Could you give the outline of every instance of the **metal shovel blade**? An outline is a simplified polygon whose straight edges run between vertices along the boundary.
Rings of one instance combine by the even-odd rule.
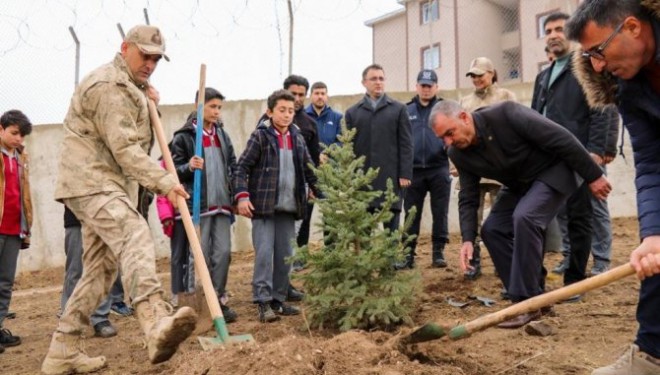
[[[429,341],[441,338],[447,334],[447,329],[440,325],[432,322],[424,325],[405,337],[401,340],[401,344],[406,345]]]
[[[213,319],[213,323],[218,336],[214,337],[203,337],[199,336],[198,340],[204,351],[208,351],[223,348],[227,345],[233,345],[243,343],[251,343],[256,342],[251,334],[236,335],[230,336],[226,327],[225,317],[219,316]]]

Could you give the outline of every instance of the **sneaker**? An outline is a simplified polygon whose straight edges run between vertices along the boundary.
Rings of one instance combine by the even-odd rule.
[[[109,338],[117,335],[117,330],[112,326],[111,322],[106,320],[98,323],[94,325],[94,332],[95,332],[94,336],[97,337],[105,338]]]
[[[567,269],[568,269],[569,265],[569,258],[570,257],[566,256],[557,265],[552,271],[552,273],[557,274],[564,274]]]
[[[296,307],[289,305],[287,305],[277,300],[273,300],[270,304],[271,309],[278,315],[289,316],[296,315],[300,314],[300,310]]]
[[[113,313],[117,315],[125,317],[133,315],[133,309],[127,305],[122,301],[121,302],[117,302],[112,304],[111,307],[111,313]]]
[[[21,344],[21,340],[19,336],[15,336],[7,329],[0,329],[0,346],[9,347],[16,346]]]
[[[295,302],[302,301],[305,295],[304,293],[298,290],[294,287],[291,284],[288,289],[286,300],[290,302]]]
[[[630,374],[637,375],[655,375],[660,374],[660,358],[655,358],[641,351],[637,345],[632,344],[628,350],[613,364],[608,366],[599,368],[593,371],[591,375],[626,375]]]
[[[15,319],[17,316],[18,315],[14,312],[8,312],[5,318],[8,319]]]
[[[276,321],[280,319],[275,313],[272,309],[269,303],[265,303],[261,302],[257,305],[258,309],[259,321],[263,323]]]
[[[232,309],[226,305],[222,304],[221,303],[221,307],[222,313],[226,323],[231,323],[236,321],[238,316],[236,312]]]
[[[595,276],[605,272],[609,270],[609,266],[608,264],[600,263],[595,263],[590,272],[591,276]]]

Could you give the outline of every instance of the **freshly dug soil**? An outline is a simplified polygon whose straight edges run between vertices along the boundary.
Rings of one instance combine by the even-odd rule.
[[[456,342],[440,341],[418,344],[405,354],[397,349],[397,338],[411,331],[414,327],[402,327],[394,332],[307,330],[304,315],[283,318],[279,322],[264,324],[258,322],[256,308],[251,302],[252,253],[238,253],[233,256],[228,287],[232,294],[230,304],[239,314],[238,321],[229,325],[230,334],[251,333],[257,343],[230,346],[206,353],[193,336],[183,343],[179,352],[168,362],[156,366],[149,363],[138,323],[135,318],[110,317],[120,334],[110,339],[91,338],[85,341],[89,355],[106,355],[109,366],[99,374],[334,374],[341,375],[506,374],[511,375],[590,374],[591,370],[614,361],[633,339],[637,328],[635,316],[639,282],[632,277],[591,292],[582,303],[555,305],[555,315],[542,319],[556,334],[544,337],[528,335],[523,329],[507,330],[492,328]],[[416,326],[435,320],[452,326],[508,306],[500,297],[501,284],[495,275],[492,263],[486,253],[482,277],[474,282],[464,281],[458,265],[459,238],[453,237],[446,251],[449,267],[445,269],[430,269],[430,239],[424,236],[420,239],[417,271],[421,272],[424,292],[413,316]],[[24,273],[18,276],[10,310],[17,313],[17,319],[5,320],[5,328],[22,337],[23,343],[0,354],[1,374],[37,374],[56,324],[63,276],[62,268]],[[639,242],[636,218],[614,219],[613,267],[627,262],[629,254]],[[497,300],[496,306],[488,307],[474,302],[462,309],[449,305],[445,300],[466,301],[472,294]],[[169,290],[168,259],[161,259],[159,266],[165,288]],[[545,267],[552,269],[560,259],[560,254],[548,254]],[[548,286],[553,289],[562,286],[561,278],[549,277]],[[213,336],[212,330],[203,335]],[[94,336],[90,327],[88,337]]]

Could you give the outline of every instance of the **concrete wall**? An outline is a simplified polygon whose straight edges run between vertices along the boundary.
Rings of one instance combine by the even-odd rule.
[[[63,206],[53,200],[54,188],[57,171],[58,157],[63,136],[62,126],[59,124],[36,126],[33,132],[26,140],[27,149],[31,157],[31,184],[35,217],[33,228],[32,248],[21,252],[19,259],[19,270],[24,271],[64,265],[64,253]],[[634,172],[630,142],[626,141],[627,163],[618,157],[609,168],[609,175],[614,187],[610,200],[610,208],[612,216],[636,216],[636,207],[634,185]],[[223,116],[226,128],[232,139],[238,155],[243,151],[249,135],[254,128],[257,120],[265,109],[265,101],[258,100],[248,101],[228,101],[223,108]],[[174,130],[180,127],[193,109],[193,104],[187,105],[170,105],[160,107],[163,124],[169,140]],[[240,216],[232,229],[233,249],[239,251],[251,249],[250,222]],[[159,257],[169,255],[169,243],[162,233],[153,204],[150,215],[150,222]],[[521,103],[529,105],[533,89],[530,83],[505,86],[515,92]],[[331,98],[331,107],[343,112],[361,98],[363,94]],[[457,191],[452,189],[449,223],[451,233],[459,230],[457,212]],[[430,232],[431,220],[427,202],[422,223],[422,233]],[[439,94],[444,98],[457,99],[470,90],[443,91]],[[391,96],[402,101],[408,101],[414,93],[392,93]],[[321,239],[321,232],[314,226],[312,240]],[[156,146],[153,153],[155,160],[160,154]],[[318,222],[317,209],[313,221]]]

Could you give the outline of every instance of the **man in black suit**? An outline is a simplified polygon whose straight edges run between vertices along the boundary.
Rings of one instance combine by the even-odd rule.
[[[459,213],[463,243],[460,257],[462,270],[466,270],[472,257],[473,243],[477,233],[477,211],[479,204],[479,181],[483,177],[497,180],[504,185],[499,197],[482,227],[481,236],[489,252],[498,273],[513,303],[544,293],[543,236],[547,225],[585,179],[592,194],[600,199],[605,199],[611,190],[611,186],[601,170],[578,140],[567,130],[529,108],[513,102],[505,102],[469,113],[462,110],[458,102],[446,100],[435,105],[430,116],[431,127],[436,135],[443,140],[448,149],[448,155],[458,170],[462,188],[459,194]],[[500,324],[500,328],[517,328],[541,316],[541,311],[534,311]]]

